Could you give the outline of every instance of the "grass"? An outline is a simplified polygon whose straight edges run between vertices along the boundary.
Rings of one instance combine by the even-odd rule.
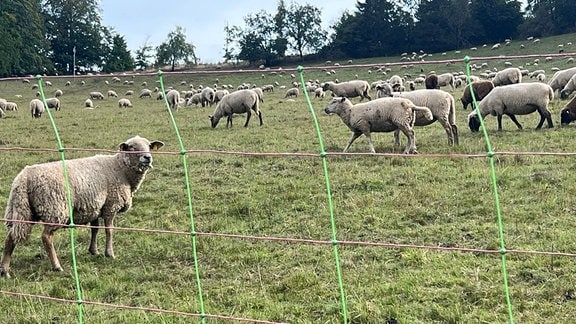
[[[467,130],[466,112],[457,104],[457,123],[460,127],[460,146],[447,147],[445,131],[437,124],[416,129],[419,157],[352,155],[327,157],[338,240],[430,246],[429,249],[362,245],[339,245],[339,255],[350,323],[381,323],[396,320],[401,323],[491,323],[508,321],[499,254],[438,251],[434,247],[498,250],[500,246],[488,158],[447,157],[440,154],[486,154],[484,138]],[[302,95],[293,102],[285,101],[281,89],[264,95],[262,128],[253,118],[248,128],[243,128],[244,116],[234,117],[234,126],[227,130],[223,121],[213,130],[208,121],[212,108],[187,107],[173,113],[186,149],[196,231],[207,233],[331,241],[332,235],[322,161],[318,157],[220,154],[201,150],[266,153],[318,153],[320,149],[311,115]],[[342,323],[340,297],[332,245],[201,235],[197,237],[199,275],[207,314],[256,320],[301,323]],[[132,210],[116,218],[116,227],[185,232],[191,231],[180,148],[167,112],[161,101],[133,98],[134,109],[117,109],[115,98],[98,101],[96,110],[85,110],[82,105],[89,91],[115,89],[119,94],[131,89],[138,91],[143,80],[153,89],[157,76],[135,76],[135,86],[103,84],[112,77],[88,78],[78,77],[70,88],[63,85],[69,79],[53,78],[48,93],[63,88],[62,111],[51,111],[65,147],[114,150],[118,144],[135,134],[167,144],[155,157],[155,167],[134,197]],[[77,229],[75,245],[84,301],[196,313],[200,311],[191,239],[188,235],[116,230],[115,235],[116,260],[88,255],[89,230]],[[494,160],[507,249],[573,253],[576,249],[576,233],[570,230],[576,210],[573,201],[574,183],[570,177],[576,164],[570,156],[496,155]],[[513,315],[518,323],[571,322],[576,314],[574,306],[576,267],[571,257],[513,253],[506,255]],[[2,119],[0,191],[0,206],[5,206],[13,178],[25,165],[59,159],[58,152],[7,150],[11,148],[56,148],[56,140],[47,116],[33,121],[25,107],[36,91],[16,80],[0,81],[0,97],[17,101],[21,109]],[[51,271],[40,240],[40,226],[36,226],[27,244],[17,246],[12,260],[12,279],[0,278],[0,290],[75,300],[68,229],[57,232],[55,245],[65,271],[59,274]],[[496,131],[496,118],[488,116],[485,123],[495,152],[574,152],[573,126],[535,131],[537,115],[518,116],[525,129],[519,130],[505,117],[503,131]],[[78,320],[76,304],[0,293],[0,308],[6,322],[67,323]],[[165,84],[183,90],[180,80],[199,85],[252,83],[259,85],[276,82],[289,86],[292,81],[288,74],[272,74],[267,71],[238,73],[223,72],[200,74],[164,74]],[[178,314],[124,309],[85,304],[84,319],[91,323],[188,323],[200,319]],[[351,134],[338,117],[323,114],[328,99],[312,99],[327,152],[340,152]],[[476,52],[437,54],[430,59],[455,59],[455,63],[415,65],[406,69],[391,64],[392,73],[419,75],[420,69],[442,71],[465,71],[461,58],[467,53],[475,58],[497,55],[487,47]],[[337,75],[328,77],[325,71],[304,67],[304,79],[362,79],[372,81],[389,77],[370,73],[366,67],[334,67]],[[572,40],[574,34],[545,39],[520,51],[519,41],[502,47],[498,55],[543,54],[556,53],[556,45]],[[379,133],[372,136],[378,153],[400,153],[402,148],[393,147],[391,133]],[[568,68],[563,57],[538,65],[551,77],[551,67]],[[353,61],[357,64],[383,64],[400,61],[397,57]],[[559,113],[565,102],[555,98],[551,105],[555,125],[559,125]],[[366,153],[369,148],[363,137],[352,145],[351,152]],[[533,71],[533,58],[511,60]],[[504,68],[505,58],[487,61],[490,68]],[[87,156],[94,152],[65,151],[68,158]],[[234,320],[208,318],[208,323],[226,323]],[[456,89],[452,93],[457,100],[463,89]],[[5,227],[0,227],[0,237],[5,237]]]

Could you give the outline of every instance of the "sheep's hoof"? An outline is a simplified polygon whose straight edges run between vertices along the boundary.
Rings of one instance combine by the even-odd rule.
[[[91,255],[98,256],[100,253],[96,250],[89,249],[89,252]]]
[[[0,269],[0,277],[2,277],[11,278],[11,277],[8,271],[3,269]]]
[[[59,265],[55,267],[53,267],[53,271],[58,272],[62,272],[64,271],[62,267]]]

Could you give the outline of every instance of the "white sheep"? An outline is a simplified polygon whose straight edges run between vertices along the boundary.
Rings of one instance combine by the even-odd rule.
[[[90,99],[104,99],[104,95],[100,92],[96,91],[92,92],[90,92],[89,95]]]
[[[212,129],[216,127],[220,119],[225,116],[227,117],[227,127],[232,127],[232,118],[233,114],[247,113],[246,121],[243,127],[247,127],[252,114],[251,110],[258,115],[261,127],[263,123],[262,116],[259,106],[259,99],[257,93],[249,89],[245,89],[241,90],[238,90],[223,97],[221,101],[217,104],[216,108],[210,117]]]
[[[565,85],[560,92],[560,98],[564,100],[564,99],[568,99],[568,98],[572,92],[576,90],[576,74],[574,74],[568,81]]]
[[[352,98],[360,96],[361,97],[360,102],[365,98],[369,100],[373,99],[369,96],[370,85],[367,81],[361,80],[354,80],[346,82],[338,83],[331,81],[326,82],[321,86],[324,91],[330,90],[332,92],[332,96],[339,97],[343,97]]]
[[[63,95],[63,91],[59,89],[57,89],[54,94],[55,97],[57,98],[62,96]]]
[[[548,83],[549,87],[550,85],[554,91],[561,91],[566,85],[571,78],[572,76],[576,74],[576,67],[574,67],[567,69],[558,71],[554,73],[552,77]]]
[[[453,91],[455,88],[455,79],[453,74],[451,73],[445,73],[437,75],[438,84],[437,85],[438,87],[445,86],[450,86],[450,87]]]
[[[325,97],[325,93],[321,87],[319,87],[314,90],[315,98],[323,98]]]
[[[132,96],[134,93],[134,91],[132,90],[128,90],[125,92],[125,96]]]
[[[98,219],[103,217],[106,230],[106,244],[105,255],[114,259],[112,240],[112,230],[114,217],[119,213],[125,212],[132,207],[132,198],[144,179],[146,174],[152,167],[152,157],[149,151],[161,148],[165,144],[136,136],[119,145],[119,152],[114,155],[97,155],[90,157],[67,160],[65,163],[70,187],[73,220],[75,224],[88,224],[92,226],[89,250],[90,254],[98,254],[97,245]],[[8,231],[2,259],[0,263],[0,275],[9,277],[11,256],[16,245],[25,242],[31,233],[34,220],[46,223],[41,238],[54,271],[63,271],[53,245],[53,237],[56,230],[66,226],[70,221],[66,190],[63,173],[63,162],[55,161],[27,166],[16,176],[12,184],[5,212]]]
[[[202,107],[209,106],[210,106],[214,103],[214,99],[215,91],[213,88],[209,87],[206,87],[201,90],[202,99],[201,104]]]
[[[483,119],[488,115],[497,116],[498,124],[498,130],[502,130],[502,115],[508,115],[518,128],[522,129],[521,125],[517,120],[515,115],[525,115],[537,111],[540,115],[540,121],[535,129],[540,129],[546,120],[548,124],[548,128],[552,128],[553,124],[550,112],[548,108],[548,104],[554,97],[554,92],[550,86],[539,82],[532,83],[522,83],[496,87],[478,104],[478,109]],[[476,109],[468,115],[469,126],[472,132],[477,132],[480,127],[480,121]]]
[[[86,99],[84,103],[84,106],[87,108],[94,108],[94,105],[91,99]]]
[[[118,94],[113,90],[108,90],[107,92],[107,96],[110,97],[118,97]]]
[[[133,107],[133,106],[130,100],[126,98],[122,98],[118,100],[118,107],[121,108],[126,108]]]
[[[16,111],[18,110],[18,106],[17,103],[13,102],[6,102],[6,103],[3,109],[5,111]]]
[[[510,67],[512,68],[507,68],[496,73],[496,74],[492,80],[492,82],[496,88],[498,86],[521,83],[522,81],[522,71],[518,68]]]
[[[57,111],[59,111],[61,108],[61,103],[59,99],[54,97],[52,98],[47,98],[46,100],[47,108],[53,108]]]
[[[168,91],[166,95],[166,100],[168,101],[169,107],[173,109],[178,110],[180,103],[180,95],[179,91],[173,89],[173,90]]]
[[[152,90],[148,89],[144,88],[146,89],[142,89],[139,95],[139,98],[143,98],[146,97],[151,98],[152,96]]]
[[[347,152],[351,145],[357,138],[363,134],[366,136],[371,153],[376,153],[371,138],[371,132],[389,132],[397,130],[401,130],[408,139],[408,141],[403,153],[417,153],[413,127],[415,120],[415,112],[422,111],[428,116],[429,120],[433,119],[432,114],[428,108],[415,106],[410,100],[403,98],[379,98],[369,102],[354,104],[346,97],[334,97],[324,109],[325,113],[330,114],[337,114],[353,133],[346,146],[343,152]]]
[[[45,110],[45,108],[44,104],[41,100],[37,99],[32,99],[29,104],[30,109],[32,117],[35,118],[40,118],[42,114]]]
[[[230,93],[229,91],[224,89],[219,89],[221,90],[216,90],[214,94],[214,103],[216,104],[220,101],[221,101],[224,96],[229,94]],[[199,97],[201,101],[201,94],[198,94],[198,99]],[[191,96],[194,97],[194,96],[195,95]]]
[[[299,88],[293,87],[295,88],[291,88],[286,91],[284,99],[285,98],[294,97],[298,97],[299,93]]]
[[[197,106],[202,103],[201,102],[202,97],[201,93],[197,93],[193,95],[191,96],[193,97],[188,98],[186,102],[186,106],[194,105]]]

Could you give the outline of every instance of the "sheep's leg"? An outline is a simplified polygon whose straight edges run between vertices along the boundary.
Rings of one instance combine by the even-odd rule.
[[[400,145],[400,141],[399,136],[400,130],[398,129],[396,130],[395,130],[393,134],[394,136],[394,146],[398,146]]]
[[[540,120],[536,128],[537,129],[541,129],[545,120],[546,120],[548,124],[548,128],[553,128],[553,124],[551,116],[549,112],[546,112],[539,110],[538,111],[540,115]]]
[[[52,269],[55,271],[63,271],[56,253],[53,243],[54,232],[58,229],[58,227],[45,225],[41,236],[44,247],[52,265]]]
[[[251,117],[251,111],[249,108],[247,111],[246,123],[245,121],[244,127],[248,127],[249,121]]]
[[[98,219],[96,219],[90,222],[91,228],[91,237],[89,249],[89,253],[93,255],[98,255],[99,253],[97,249],[97,234],[99,230],[98,225],[99,227],[99,223]]]
[[[113,250],[113,236],[112,232],[113,222],[113,216],[109,216],[111,217],[104,217],[105,225],[106,243],[105,256],[109,257],[113,259],[115,258],[115,256]]]
[[[509,116],[511,120],[515,123],[519,130],[523,128],[521,124],[519,123],[514,114],[505,114]],[[500,119],[499,124],[499,130],[503,129],[502,128],[501,125],[501,121],[502,115],[499,115]]]
[[[416,154],[417,152],[416,144],[415,139],[415,134],[413,129],[405,127],[401,127],[400,129],[404,134],[407,137],[408,141],[403,153],[406,154]]]
[[[350,147],[353,142],[361,135],[363,134],[361,133],[353,132],[353,133],[346,146],[343,152],[346,153]],[[371,143],[371,139],[369,142]],[[373,151],[373,148],[372,149]]]
[[[454,125],[451,125],[452,133],[454,140],[454,144],[459,145],[459,140],[458,129],[456,124],[452,124]]]
[[[257,111],[257,114],[259,118],[260,126],[264,125],[263,124],[262,114],[261,111]]]
[[[230,115],[227,115],[227,123],[226,127],[228,128],[233,126],[232,119],[232,114],[228,114]]]
[[[456,140],[454,137],[454,135],[452,127],[448,121],[448,120],[444,118],[439,118],[438,121],[443,127],[447,135],[447,139],[448,143],[449,146],[453,146]]]
[[[369,147],[371,153],[376,153],[375,150],[373,143],[371,139],[371,137],[370,133],[365,133],[365,135],[367,139]]]
[[[5,245],[0,267],[0,276],[4,276],[8,278],[10,278],[10,276],[9,272],[10,268],[11,256],[13,252],[16,245],[11,235],[9,233],[5,241]]]

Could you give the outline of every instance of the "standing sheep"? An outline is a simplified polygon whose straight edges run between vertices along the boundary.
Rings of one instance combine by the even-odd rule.
[[[410,100],[403,98],[381,98],[365,103],[359,103],[355,105],[347,98],[343,97],[334,97],[328,104],[324,110],[328,114],[337,114],[353,133],[346,146],[343,152],[347,152],[351,145],[357,138],[363,134],[366,136],[370,149],[370,153],[376,153],[371,138],[371,132],[390,132],[399,129],[408,138],[408,142],[404,150],[405,154],[412,153],[416,153],[415,137],[413,127],[415,120],[415,111],[423,111],[430,121],[433,117],[429,109],[425,107],[419,107],[413,104]]]
[[[365,98],[369,100],[372,100],[371,96],[369,95],[370,85],[367,81],[361,80],[353,80],[348,82],[336,83],[331,81],[325,82],[322,86],[323,91],[331,90],[332,96],[337,97],[346,97],[348,98],[361,97],[360,102]]]
[[[437,76],[437,82],[438,80],[437,86],[438,88],[444,86],[450,86],[451,90],[454,90],[455,88],[455,79],[453,74],[451,73],[444,73]]]
[[[106,243],[105,255],[114,259],[112,240],[112,230],[114,217],[119,213],[125,212],[131,208],[133,195],[142,183],[146,174],[152,167],[152,157],[149,150],[161,148],[165,143],[149,140],[136,136],[119,145],[119,152],[114,155],[99,155],[65,161],[70,187],[73,219],[75,224],[88,224],[92,226],[89,250],[90,254],[98,254],[97,247],[98,217],[104,218]],[[12,184],[5,213],[8,231],[0,267],[0,275],[10,277],[10,267],[11,257],[16,245],[25,242],[32,231],[33,221],[40,221],[46,223],[41,238],[54,271],[63,271],[53,245],[53,237],[56,230],[70,223],[66,189],[64,179],[62,162],[58,161],[27,166],[16,176]]]
[[[522,81],[522,71],[518,68],[511,67],[500,71],[496,73],[496,74],[492,80],[492,82],[496,88],[498,86],[503,86],[505,85],[521,83]]]
[[[110,97],[118,97],[118,94],[113,90],[108,90],[107,92],[107,96]]]
[[[100,92],[94,91],[95,92],[90,92],[89,95],[90,99],[99,99],[103,100],[104,99],[104,95]]]
[[[299,93],[299,89],[295,87],[293,88],[291,88],[286,91],[284,99],[285,98],[294,97],[298,97]]]
[[[438,81],[438,77],[436,74],[432,73],[432,74],[427,75],[424,82],[425,84],[426,89],[439,89]]]
[[[168,102],[170,108],[173,109],[178,110],[180,103],[180,93],[176,90],[169,90],[166,95],[166,99]]]
[[[57,98],[47,98],[46,100],[47,108],[53,108],[57,111],[59,111],[61,108],[61,104],[59,99]]]
[[[478,81],[470,82],[473,89],[475,98],[478,103],[494,88],[494,84],[489,80],[482,80]],[[463,105],[463,109],[466,110],[468,105],[473,103],[472,96],[469,85],[466,85],[461,99],[460,99]],[[474,109],[474,107],[471,108]]]
[[[223,89],[221,90],[216,90],[214,94],[214,103],[216,104],[220,101],[221,101],[224,96],[229,94],[230,92],[227,90]],[[201,94],[199,94],[199,98],[201,99]],[[194,97],[194,95],[191,96]]]
[[[118,102],[118,107],[121,108],[129,108],[133,107],[133,106],[130,100],[126,98],[120,98]]]
[[[247,113],[246,121],[243,127],[247,127],[252,114],[251,109],[258,115],[261,127],[263,124],[262,115],[259,109],[259,99],[257,94],[253,91],[248,89],[238,90],[223,97],[221,101],[217,105],[215,110],[212,116],[209,116],[212,128],[216,127],[220,119],[225,116],[227,117],[227,127],[232,127],[232,118],[233,114]]]
[[[84,103],[84,106],[87,108],[94,108],[94,107],[93,103],[91,99],[86,99]]]
[[[57,98],[62,96],[63,95],[63,91],[59,89],[57,89],[54,94],[55,97]]]
[[[498,130],[502,130],[502,115],[508,115],[518,128],[522,129],[521,125],[517,120],[515,115],[525,115],[537,111],[540,115],[540,121],[535,129],[540,129],[546,120],[548,124],[548,128],[552,128],[553,124],[550,111],[548,109],[548,104],[554,97],[554,92],[551,87],[545,84],[534,82],[536,83],[522,83],[496,87],[479,103],[478,108],[483,119],[490,114],[497,117],[498,123]],[[478,132],[481,124],[476,110],[468,115],[469,126],[472,132]]]
[[[202,107],[211,106],[214,102],[215,91],[214,89],[209,87],[206,87],[201,90],[201,94],[202,98],[201,105]]]
[[[572,76],[576,74],[576,67],[575,67],[567,69],[558,71],[554,73],[554,74],[548,83],[548,85],[552,88],[554,92],[559,91],[561,91],[566,85],[572,77]]]
[[[568,81],[565,85],[560,92],[560,98],[564,100],[567,99],[574,90],[576,90],[576,74],[574,74]]]
[[[45,110],[45,107],[42,101],[38,99],[32,99],[29,105],[32,117],[35,118],[40,118],[42,114]]]
[[[17,103],[13,102],[6,102],[4,109],[6,111],[17,111],[18,109]]]

